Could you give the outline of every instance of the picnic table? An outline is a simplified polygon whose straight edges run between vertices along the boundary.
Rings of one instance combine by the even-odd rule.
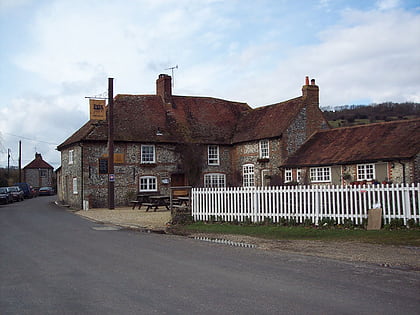
[[[139,210],[140,209],[142,205],[146,205],[149,203],[150,203],[149,197],[153,195],[156,195],[156,192],[152,192],[154,193],[141,193],[137,194],[137,196],[136,200],[131,200],[130,203],[131,204],[133,205],[132,209],[134,210],[137,205]]]
[[[163,206],[165,206],[168,211],[169,209],[169,204],[170,196],[162,195],[158,195],[154,196],[149,196],[149,203],[145,203],[143,204],[148,206],[147,207],[146,212],[150,209],[154,207],[154,211],[156,211],[158,207]]]

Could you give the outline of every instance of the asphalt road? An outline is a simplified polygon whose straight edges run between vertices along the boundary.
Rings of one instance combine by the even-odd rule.
[[[0,206],[0,314],[419,314],[420,304],[420,273],[395,270],[365,264],[349,263],[294,254],[280,254],[255,249],[216,244],[182,237],[123,230],[104,230],[102,226],[77,216],[53,204],[54,197],[40,197],[22,202]]]

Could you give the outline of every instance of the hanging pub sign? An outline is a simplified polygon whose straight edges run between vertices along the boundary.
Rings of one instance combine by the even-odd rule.
[[[93,120],[106,120],[106,100],[104,99],[91,99],[89,100],[90,106],[90,119]]]

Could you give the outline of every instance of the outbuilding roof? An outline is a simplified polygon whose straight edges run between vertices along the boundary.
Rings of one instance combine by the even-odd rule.
[[[53,169],[53,168],[50,164],[43,160],[41,154],[37,153],[35,155],[35,159],[23,168],[26,169]]]
[[[332,129],[318,132],[310,138],[291,156],[283,163],[282,167],[293,167],[314,166],[363,163],[378,161],[384,161],[408,159],[412,158],[420,152],[420,119],[398,121],[379,123],[350,127]]]

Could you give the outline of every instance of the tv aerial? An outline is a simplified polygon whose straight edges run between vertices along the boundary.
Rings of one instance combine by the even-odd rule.
[[[171,70],[172,84],[172,89],[174,86],[174,80],[175,82],[174,77],[174,69],[178,69],[178,65],[164,69],[165,70]]]

